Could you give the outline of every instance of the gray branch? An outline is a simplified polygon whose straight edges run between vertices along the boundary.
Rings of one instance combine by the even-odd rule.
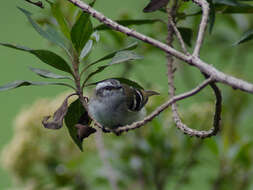
[[[193,66],[198,68],[201,72],[207,75],[213,79],[217,82],[223,83],[230,86],[235,89],[239,89],[246,92],[253,93],[253,84],[237,78],[226,74],[220,71],[213,66],[208,64],[200,59],[198,56],[200,48],[202,44],[204,36],[204,32],[206,27],[208,15],[208,10],[209,10],[207,1],[201,0],[194,0],[194,2],[200,5],[203,11],[203,18],[202,18],[196,43],[194,53],[193,55],[187,55],[178,51],[175,49],[155,39],[151,38],[136,31],[127,27],[121,25],[113,21],[91,7],[87,4],[79,0],[67,0],[74,4],[89,14],[96,19],[105,24],[109,27],[120,32],[150,44],[160,49]]]

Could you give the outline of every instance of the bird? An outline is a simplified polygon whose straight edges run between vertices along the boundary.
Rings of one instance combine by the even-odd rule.
[[[103,128],[115,129],[121,126],[127,125],[144,118],[146,114],[145,106],[148,101],[149,97],[154,95],[158,95],[160,94],[154,91],[139,89],[124,83],[122,83],[118,80],[114,79],[107,79],[97,83],[95,88],[93,97],[89,99],[88,108],[89,115],[96,120],[99,124],[103,126]]]

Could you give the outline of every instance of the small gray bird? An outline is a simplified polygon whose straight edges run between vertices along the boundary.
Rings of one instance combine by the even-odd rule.
[[[146,112],[144,107],[147,102],[149,97],[153,95],[159,95],[159,93],[153,91],[145,90],[138,89],[133,87],[126,84],[121,84],[118,80],[112,79],[107,79],[97,84],[94,94],[94,97],[90,99],[90,101],[88,105],[89,113],[97,121],[103,126],[113,129],[117,128],[117,127],[126,125],[142,119],[145,116]]]

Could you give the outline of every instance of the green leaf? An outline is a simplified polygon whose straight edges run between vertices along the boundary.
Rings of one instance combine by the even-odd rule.
[[[213,0],[213,3],[216,4],[221,4],[231,6],[246,6],[244,5],[248,6],[245,4],[243,4],[235,0]]]
[[[140,25],[151,24],[157,22],[161,22],[161,20],[157,19],[140,19],[138,20],[116,20],[117,23],[124,26],[136,25]],[[102,24],[97,26],[93,29],[96,30],[111,30],[111,28],[104,24]]]
[[[244,43],[253,39],[253,29],[251,30],[250,30],[243,34],[241,38],[236,42],[232,45],[238,45]]]
[[[65,123],[68,129],[70,135],[72,139],[79,148],[82,152],[83,151],[82,142],[78,137],[78,130],[75,126],[77,123],[78,125],[79,120],[84,113],[85,115],[86,110],[83,108],[82,104],[79,99],[76,99],[73,103],[72,102],[68,108],[68,111],[65,117]]]
[[[58,55],[53,52],[46,50],[35,50],[22,46],[6,43],[0,43],[0,45],[12,48],[23,51],[29,52],[33,54],[37,57],[42,61],[47,64],[59,70],[67,72],[71,74],[72,74],[71,68],[70,67],[65,60]]]
[[[0,91],[4,91],[13,89],[24,86],[29,86],[34,85],[38,86],[43,85],[60,85],[67,86],[73,89],[75,88],[70,85],[65,83],[47,82],[35,82],[23,80],[18,80],[20,81],[15,81],[11,83],[5,84],[7,85],[0,86]]]
[[[128,50],[132,50],[136,48],[138,44],[139,43],[135,42],[131,44],[124,48],[113,52],[108,54],[108,55],[105,56],[89,64],[89,66],[91,66],[102,61],[104,61],[110,59],[115,56],[115,54],[121,51]]]
[[[88,41],[85,45],[82,51],[81,51],[79,59],[81,60],[87,56],[91,50],[93,45],[93,40],[88,40]]]
[[[253,12],[253,6],[233,6],[219,5],[215,5],[215,10],[217,13],[228,14],[252,14]]]
[[[209,18],[209,22],[208,20],[209,24],[209,34],[213,33],[212,32],[213,27],[215,22],[215,7],[213,3],[213,0],[208,0],[210,7]]]
[[[164,7],[168,4],[169,0],[151,0],[147,6],[143,9],[143,12],[152,12],[158,10],[159,10],[159,9]]]
[[[98,68],[94,71],[90,73],[89,74],[85,79],[83,83],[83,87],[91,77],[101,72],[110,65],[105,65],[103,66],[98,67]]]
[[[135,88],[144,90],[144,88],[136,82],[125,78],[112,78],[117,80],[124,84],[126,84]]]
[[[78,53],[80,53],[80,52],[89,39],[93,31],[92,24],[89,17],[89,14],[83,12],[78,19],[72,28],[71,33],[71,39]]]
[[[29,69],[38,75],[44,78],[60,79],[69,79],[73,80],[72,78],[68,76],[64,76],[56,74],[48,70],[41,69],[35,68],[31,68]]]
[[[91,36],[91,39],[96,42],[99,42],[100,38],[100,36],[98,32],[99,31],[95,31]]]
[[[141,56],[132,51],[126,50],[124,51],[120,51],[115,54],[115,56],[114,56],[109,64],[109,65],[116,64],[128,61],[136,60],[141,59],[143,59],[143,56]]]
[[[126,84],[133,87],[138,89],[142,89],[143,90],[144,88],[136,82],[125,78],[120,78],[122,77],[118,78],[116,77],[111,79],[115,79],[119,81],[120,81],[120,83]],[[109,79],[106,79],[92,83],[86,85],[86,86],[90,86],[95,85],[106,80],[107,80]]]
[[[181,34],[184,41],[190,48],[191,46],[191,41],[193,34],[193,32],[190,28],[180,27],[178,29],[180,33]]]
[[[52,2],[51,6],[51,10],[53,15],[57,21],[57,22],[59,25],[60,29],[65,36],[66,38],[71,39],[70,34],[70,29],[68,25],[67,21],[64,17],[64,16],[61,11],[60,9],[60,5],[59,3],[55,3],[53,4]]]
[[[67,48],[64,43],[64,38],[53,28],[48,26],[48,30],[47,31],[42,29],[31,17],[32,14],[28,11],[19,7],[18,8],[19,10],[24,13],[30,23],[33,27],[42,37],[64,49],[68,54],[68,48]]]
[[[67,72],[71,74],[72,74],[71,68],[70,67],[65,60],[58,55],[53,52],[46,50],[31,50],[33,51],[29,51],[36,56],[42,61],[47,64],[59,70]]]

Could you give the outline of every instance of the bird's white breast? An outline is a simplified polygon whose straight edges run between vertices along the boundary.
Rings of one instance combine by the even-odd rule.
[[[88,106],[89,110],[89,113],[101,124],[105,127],[114,128],[128,124],[130,124],[137,120],[142,119],[145,115],[145,108],[138,112],[135,112],[129,111],[126,104],[125,97],[124,95],[118,95],[116,96],[112,96],[95,99],[91,99]]]

